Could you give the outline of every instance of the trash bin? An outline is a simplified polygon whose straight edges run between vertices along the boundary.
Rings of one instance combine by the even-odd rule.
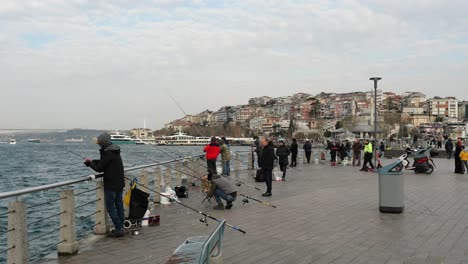
[[[402,172],[401,161],[393,163],[379,169],[379,209],[381,213],[385,213],[398,214],[402,213],[404,209],[404,178]]]

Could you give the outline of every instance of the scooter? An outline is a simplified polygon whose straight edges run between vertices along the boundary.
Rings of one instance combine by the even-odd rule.
[[[397,159],[401,161],[400,166],[394,169],[401,171],[404,168],[408,170],[413,170],[417,173],[431,174],[435,170],[436,166],[432,158],[432,155],[436,156],[439,153],[432,153],[430,148],[418,150],[415,150],[414,161],[410,168],[409,163],[408,156],[413,152],[408,148],[404,151],[406,152]]]

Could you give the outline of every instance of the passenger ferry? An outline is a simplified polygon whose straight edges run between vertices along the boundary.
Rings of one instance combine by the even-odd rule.
[[[28,139],[27,142],[32,143],[40,143],[41,142],[40,139],[34,138],[32,139]]]
[[[111,133],[111,142],[114,144],[135,144],[135,142],[131,137],[127,135],[121,134],[117,131]]]
[[[170,136],[165,136],[157,137],[154,142],[158,145],[189,145],[187,146],[194,145],[205,145],[210,143],[210,138],[208,137],[197,137],[191,136],[186,133],[180,132],[178,132]]]
[[[83,142],[83,138],[76,139],[72,138],[70,139],[66,139],[63,141],[68,142]]]

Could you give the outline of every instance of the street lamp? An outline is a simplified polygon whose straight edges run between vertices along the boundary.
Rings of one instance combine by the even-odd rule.
[[[374,149],[378,149],[376,148],[377,146],[377,82],[383,78],[380,77],[371,77],[370,80],[372,80],[374,83],[374,140],[375,144]],[[377,166],[377,161],[376,154],[378,153],[374,153],[374,165]]]

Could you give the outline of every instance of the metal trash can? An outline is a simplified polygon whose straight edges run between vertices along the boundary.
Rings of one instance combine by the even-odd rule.
[[[404,178],[402,172],[402,165],[400,161],[390,164],[379,169],[379,211],[382,213],[399,214],[403,212],[404,208]]]

